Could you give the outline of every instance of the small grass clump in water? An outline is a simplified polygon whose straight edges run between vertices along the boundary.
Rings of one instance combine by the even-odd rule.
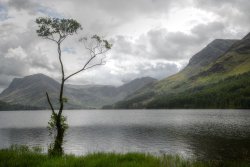
[[[166,155],[158,157],[152,155],[140,153],[129,153],[125,154],[111,153],[96,153],[83,156],[65,155],[61,157],[50,157],[46,154],[42,154],[40,149],[38,147],[29,149],[27,146],[13,146],[8,149],[4,149],[0,150],[0,167],[218,167],[235,167],[246,167],[250,166],[249,162],[231,162],[209,161],[201,161],[189,160],[176,156]]]

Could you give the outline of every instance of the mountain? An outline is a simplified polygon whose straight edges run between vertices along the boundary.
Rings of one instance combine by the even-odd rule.
[[[202,66],[207,65],[215,60],[227,51],[232,45],[238,41],[239,40],[220,39],[216,39],[209,44],[203,49],[192,57],[190,60],[188,65],[186,66],[192,66],[197,65]]]
[[[71,109],[94,108],[100,108],[104,105],[108,105],[123,99],[131,93],[151,83],[157,81],[153,78],[146,77],[140,78],[134,80],[119,87],[104,85],[65,85],[65,89],[64,94],[68,101],[64,108]],[[48,108],[47,100],[45,94],[47,92],[49,93],[51,100],[56,107],[59,105],[58,100],[58,96],[60,85],[57,81],[45,75],[41,74],[34,74],[36,75],[27,76],[23,78],[15,78],[11,83],[8,88],[3,91],[0,95],[0,100],[10,104],[18,104],[31,106],[35,106],[41,108]]]
[[[153,78],[149,77],[145,77],[141,78],[138,78],[131,81],[130,82],[123,85],[117,88],[117,91],[120,92],[126,92],[128,95],[142,88],[147,85],[151,85],[149,84],[156,82],[157,80]]]
[[[0,111],[4,111],[17,110],[38,110],[42,109],[42,108],[31,106],[29,106],[25,105],[27,106],[16,104],[12,104],[14,105],[1,101],[0,102]]]
[[[59,83],[45,75],[41,74],[35,74],[37,75],[33,75],[22,78],[15,78],[11,83],[8,88],[3,91],[0,95],[0,99],[5,102],[12,104],[30,105],[33,106],[42,107],[47,108],[44,106],[47,106],[45,93],[47,90],[54,101],[55,99],[55,95],[58,91],[60,86]]]
[[[250,108],[250,78],[249,74],[250,70],[250,33],[241,40],[231,40],[217,39],[213,41],[191,58],[188,64],[183,70],[176,74],[153,84],[138,91],[130,95],[122,101],[116,103],[111,107],[116,108]]]

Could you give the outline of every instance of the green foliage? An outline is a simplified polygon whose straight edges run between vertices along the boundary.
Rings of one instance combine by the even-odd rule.
[[[83,156],[65,155],[61,157],[50,157],[46,154],[42,154],[31,149],[26,146],[15,146],[9,149],[4,149],[0,150],[0,166],[3,167],[66,167],[246,167],[250,165],[248,161],[211,161],[199,161],[190,159],[186,159],[181,157],[177,155],[176,156],[170,155],[154,156],[149,154],[137,153],[129,153],[125,154],[113,153],[96,153]]]
[[[107,40],[103,40],[104,44],[106,49],[111,49],[112,45],[113,44],[110,44]]]
[[[52,37],[54,40],[53,35],[53,34],[57,34],[61,36],[59,37],[65,37],[69,35],[74,35],[72,34],[77,33],[77,31],[82,29],[81,24],[76,21],[77,20],[71,19],[64,19],[45,17],[41,17],[36,19],[36,23],[37,23],[39,28],[37,31],[38,36],[45,37]]]
[[[13,144],[15,145],[11,145],[9,149],[10,151],[14,151],[18,153],[30,153],[28,152],[37,153],[42,153],[42,148],[38,146],[36,146],[29,148],[28,146],[24,145],[19,145]]]
[[[90,38],[95,39],[100,43],[101,42],[101,38],[97,35],[94,35]]]
[[[250,108],[250,72],[244,74],[233,76],[219,81],[219,82],[202,86],[198,86],[180,93],[174,94],[167,94],[158,96],[153,100],[147,104],[146,108],[233,108],[246,109]]]
[[[134,97],[127,100],[121,101],[117,103],[113,106],[105,106],[106,108],[110,107],[119,108],[131,109],[132,108],[189,108],[229,108],[236,109],[234,108],[243,109],[250,109],[250,72],[242,74],[233,76],[217,81],[218,82],[208,84],[195,86],[191,88],[184,90],[180,92],[172,92],[170,93],[166,92],[158,95],[151,91],[142,94]],[[151,99],[151,100],[147,102],[143,101],[146,99]]]
[[[94,40],[96,42],[96,46],[94,46],[98,49],[106,48],[104,49],[106,50],[102,50],[101,53],[105,52],[111,49],[112,48],[112,44],[107,41],[108,40],[103,39],[99,36],[95,34],[96,35],[91,36],[90,39]],[[84,41],[82,42],[88,41],[88,37],[84,37],[79,40],[80,41]],[[94,48],[93,52],[95,50]]]
[[[68,101],[69,100],[65,97],[62,98],[62,99],[64,103],[67,103]]]
[[[49,134],[50,136],[55,133],[54,132],[56,129],[56,119],[57,115],[53,113],[52,112],[50,119],[48,123],[48,126],[47,127],[49,131]]]
[[[61,141],[58,141],[57,135],[56,131],[58,130],[57,124],[58,125],[60,125],[61,131],[62,129],[62,134],[64,134],[64,133],[68,128],[67,119],[68,118],[62,115],[61,115],[60,119],[58,115],[59,114],[54,113],[52,113],[51,116],[50,121],[48,123],[48,127],[47,127],[49,131],[49,135],[53,137],[54,138],[54,142],[49,145],[49,147],[48,151],[49,155],[54,156],[59,155],[61,154],[60,150],[58,153],[58,150],[54,149],[55,148],[55,144],[56,144]],[[58,121],[60,121],[60,123],[58,124]]]

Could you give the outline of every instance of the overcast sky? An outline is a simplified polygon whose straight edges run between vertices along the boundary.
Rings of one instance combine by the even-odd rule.
[[[64,18],[71,18],[75,19],[82,24],[83,31],[65,41],[62,47],[64,63],[66,67],[67,74],[71,73],[80,68],[84,61],[88,56],[82,44],[78,42],[79,38],[87,34],[98,34],[110,40],[113,44],[113,48],[106,56],[106,65],[95,68],[85,72],[73,78],[67,83],[78,84],[104,84],[119,85],[132,79],[145,76],[149,76],[161,79],[173,74],[177,72],[185,66],[193,55],[204,47],[215,38],[230,38],[239,39],[249,32],[250,22],[250,0],[0,0],[0,90],[7,87],[13,78],[39,73],[43,73],[57,79],[60,77],[60,71],[55,44],[40,38],[36,35],[36,28],[35,18],[42,16],[46,16]]]

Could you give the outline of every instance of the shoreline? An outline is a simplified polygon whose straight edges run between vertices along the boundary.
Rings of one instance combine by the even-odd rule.
[[[45,153],[41,153],[41,148],[38,147],[30,148],[26,146],[20,146],[14,145],[7,149],[0,149],[0,166],[9,167],[27,167],[25,166],[34,167],[61,167],[59,166],[66,167],[82,167],[80,166],[87,167],[145,167],[190,167],[221,167],[219,166],[232,167],[237,166],[242,167],[246,167],[250,166],[250,160],[247,156],[245,160],[236,160],[226,161],[213,160],[205,161],[207,160],[200,161],[202,160],[187,159],[182,157],[178,155],[169,155],[155,156],[151,154],[143,153],[105,153],[101,152],[97,153],[93,153],[82,156],[78,156],[71,154],[66,154],[61,157],[50,157]]]

